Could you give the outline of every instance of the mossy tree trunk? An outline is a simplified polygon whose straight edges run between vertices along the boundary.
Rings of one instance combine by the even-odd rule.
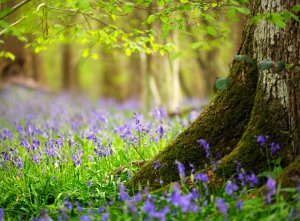
[[[154,170],[154,160],[150,161],[141,168],[128,185],[140,183],[143,187],[148,183],[151,189],[155,189],[161,187],[158,180],[160,178],[167,184],[173,181],[180,180],[175,162],[176,159],[185,165],[187,175],[190,171],[190,164],[194,165],[198,170],[204,169],[206,164],[210,164],[212,159],[221,161],[217,168],[216,173],[227,177],[233,174],[236,168],[236,160],[242,163],[244,169],[258,172],[266,168],[266,154],[262,154],[260,145],[256,140],[257,135],[269,135],[268,141],[280,144],[281,150],[280,155],[285,165],[291,163],[299,152],[300,120],[300,78],[296,68],[288,69],[282,72],[276,72],[275,68],[263,72],[258,70],[257,64],[233,61],[229,75],[230,85],[226,90],[220,92],[211,103],[208,108],[201,113],[199,117],[163,150],[155,157],[161,165],[160,169]],[[300,65],[299,55],[300,41],[300,22],[292,21],[288,24],[286,29],[280,29],[265,20],[254,26],[250,19],[258,13],[266,13],[290,10],[294,5],[299,4],[300,0],[276,0],[260,0],[250,2],[251,13],[245,26],[242,39],[242,44],[238,54],[248,55],[258,62],[264,60],[283,61],[287,64]],[[210,145],[211,158],[207,159],[206,154],[203,147],[196,142],[200,139],[205,139]]]

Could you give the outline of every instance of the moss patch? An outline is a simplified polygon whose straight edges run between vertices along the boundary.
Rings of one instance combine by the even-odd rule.
[[[235,161],[237,160],[242,163],[243,168],[247,170],[250,169],[254,172],[258,173],[260,171],[268,169],[268,163],[273,159],[267,159],[270,154],[270,142],[274,142],[280,144],[281,150],[281,156],[283,156],[289,151],[285,148],[290,148],[291,142],[289,128],[288,115],[287,111],[282,106],[279,100],[272,98],[265,100],[262,88],[258,87],[257,91],[255,101],[251,116],[251,119],[248,124],[244,134],[237,146],[230,154],[224,157],[216,172],[218,175],[228,177],[232,175],[235,171],[236,167]],[[270,137],[263,148],[256,140],[256,137],[260,135],[267,135]],[[265,153],[268,149],[268,154]]]

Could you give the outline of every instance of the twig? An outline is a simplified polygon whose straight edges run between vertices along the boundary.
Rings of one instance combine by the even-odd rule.
[[[23,17],[13,23],[11,24],[10,25],[8,28],[4,29],[1,31],[0,32],[0,37],[2,35],[11,28],[15,26],[24,20],[26,17]]]
[[[31,1],[32,0],[23,0],[23,1],[16,5],[11,8],[10,11],[7,12],[7,13],[0,17],[0,19],[3,19],[11,14],[23,6]]]

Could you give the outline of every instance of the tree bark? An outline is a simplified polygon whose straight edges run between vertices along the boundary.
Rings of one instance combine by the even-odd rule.
[[[66,43],[62,45],[62,89],[65,90],[70,90],[74,89],[75,75],[75,70],[74,59],[72,50],[72,46],[70,43]]]
[[[207,109],[203,111],[197,119],[155,157],[161,165],[160,169],[154,170],[154,160],[150,161],[142,167],[134,177],[128,182],[128,186],[139,184],[143,186],[149,184],[151,189],[160,189],[159,178],[163,180],[165,185],[171,182],[179,180],[175,159],[184,164],[188,175],[191,169],[190,164],[194,165],[197,170],[202,170],[212,159],[221,161],[215,172],[218,175],[229,177],[235,172],[237,159],[241,163],[244,169],[256,172],[266,169],[267,165],[267,154],[261,154],[261,145],[256,142],[256,136],[263,135],[269,135],[268,142],[274,142],[280,144],[281,149],[280,156],[286,166],[294,160],[299,151],[300,93],[300,81],[295,67],[278,73],[274,68],[262,72],[258,70],[257,63],[263,60],[282,61],[287,64],[299,66],[300,30],[299,22],[293,21],[289,23],[286,29],[279,29],[267,21],[263,21],[256,25],[250,20],[258,13],[278,12],[284,10],[291,10],[294,5],[299,4],[300,0],[287,1],[283,0],[261,0],[251,2],[250,8],[252,12],[244,29],[241,46],[239,53],[254,58],[256,62],[252,63],[233,61],[229,76],[230,83],[228,88],[218,93]],[[200,139],[205,139],[210,145],[211,158],[207,158],[203,147],[196,142]]]

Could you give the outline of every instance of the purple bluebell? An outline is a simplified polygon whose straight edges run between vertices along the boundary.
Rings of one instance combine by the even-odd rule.
[[[69,201],[69,197],[66,197],[66,200],[64,202],[64,207],[68,209],[72,209],[73,207],[72,203]]]
[[[125,201],[129,199],[130,198],[126,190],[125,186],[121,184],[119,187],[119,197],[118,198],[123,201]]]
[[[238,177],[237,178],[241,183],[242,186],[244,186],[245,182],[245,176],[243,172],[239,172],[241,173],[238,173]]]
[[[90,221],[94,220],[91,216],[83,215],[81,215],[79,219],[81,220],[79,221]]]
[[[185,173],[185,169],[184,165],[177,160],[175,162],[177,165],[179,173],[182,177],[185,181],[185,175],[186,177]]]
[[[0,221],[3,221],[4,219],[4,209],[0,208]]]
[[[99,207],[97,211],[98,214],[100,214],[106,211],[105,208],[101,207]]]
[[[161,221],[165,221],[166,220],[166,216],[170,211],[170,209],[167,205],[166,207],[159,211],[151,211],[149,214],[150,217],[158,219]]]
[[[154,169],[156,170],[161,166],[158,160],[155,158],[154,161]]]
[[[161,123],[160,123],[156,130],[156,132],[158,136],[158,138],[159,140],[163,138],[165,135],[164,125]]]
[[[268,141],[269,136],[267,135],[261,135],[257,136],[256,142],[257,141],[261,146],[265,146],[267,139]]]
[[[204,149],[206,154],[206,158],[209,158],[210,157],[210,153],[209,149],[210,145],[209,144],[206,140],[202,139],[198,140],[197,139],[197,143],[201,145]]]
[[[208,182],[209,180],[208,176],[206,175],[208,174],[202,173],[199,173],[195,174],[195,178],[194,176],[195,181],[199,181],[198,180],[202,182]]]
[[[105,212],[107,213],[103,213],[101,220],[104,221],[110,220],[109,219],[109,213]]]
[[[243,201],[242,200],[238,200],[236,204],[236,208],[240,211],[242,211],[243,203]]]
[[[215,205],[218,210],[225,216],[227,216],[228,206],[224,200],[222,198],[218,198],[216,201]]]
[[[271,203],[271,201],[272,195],[273,197],[276,193],[276,182],[273,178],[269,177],[266,184],[268,191],[269,192],[265,195],[266,199],[265,198],[266,203]]]
[[[92,185],[92,180],[88,180],[87,183],[88,187],[91,187]]]
[[[195,168],[193,164],[189,164],[191,168],[191,172],[190,173],[191,175],[195,173]]]
[[[246,175],[246,179],[249,184],[250,187],[252,187],[256,184],[258,184],[258,180],[255,174],[253,173],[249,174],[251,175]]]
[[[225,189],[225,191],[227,195],[231,195],[236,191],[238,190],[238,186],[234,183],[232,181],[228,181],[226,184]]]
[[[134,202],[137,203],[142,200],[142,195],[139,191],[134,197]]]
[[[143,208],[144,212],[150,213],[151,212],[155,212],[155,206],[151,201],[151,199],[149,199],[148,196],[144,204]]]
[[[272,142],[271,144],[270,142],[271,154],[273,157],[280,149],[280,145]]]

